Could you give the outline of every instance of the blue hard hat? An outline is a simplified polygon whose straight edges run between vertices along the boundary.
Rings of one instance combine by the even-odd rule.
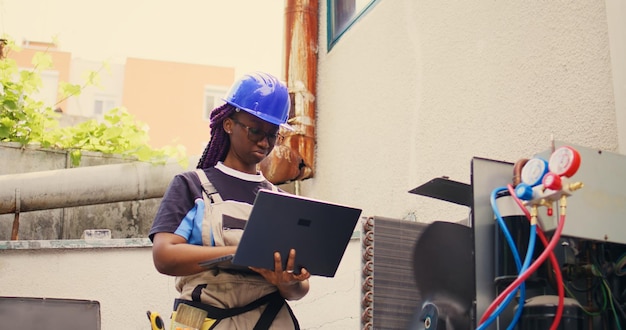
[[[287,86],[275,77],[269,74],[261,72],[253,72],[245,75],[236,81],[226,95],[224,99],[227,103],[237,108],[245,111],[263,120],[287,129],[294,130],[291,126],[287,124],[291,103],[288,91]]]

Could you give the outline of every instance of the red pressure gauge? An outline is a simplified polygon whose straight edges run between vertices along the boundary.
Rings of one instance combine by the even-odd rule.
[[[544,177],[542,183],[545,188],[557,191],[562,189],[563,186],[562,183],[561,177],[555,173],[549,172]]]
[[[568,146],[564,146],[555,150],[550,157],[549,162],[549,171],[560,176],[569,177],[573,176],[579,168],[581,160],[580,154],[573,148]]]

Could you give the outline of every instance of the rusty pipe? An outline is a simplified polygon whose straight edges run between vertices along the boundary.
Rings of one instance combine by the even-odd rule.
[[[512,186],[515,187],[520,183],[521,183],[521,172],[524,166],[529,160],[530,159],[522,158],[515,162],[513,170],[513,173]]]
[[[285,14],[285,63],[286,80],[290,90],[293,94],[293,114],[290,114],[290,122],[296,129],[297,134],[290,136],[287,142],[291,147],[296,149],[302,157],[309,170],[299,179],[305,179],[313,176],[314,172],[315,138],[315,119],[317,71],[319,0],[287,0]]]
[[[287,0],[285,8],[284,51],[285,78],[289,90],[292,103],[288,121],[295,131],[286,133],[282,148],[275,148],[270,155],[261,162],[260,166],[262,171],[269,181],[275,184],[279,184],[292,181],[300,181],[314,176],[314,161],[316,140],[315,135],[315,107],[318,45],[318,24],[319,0]]]

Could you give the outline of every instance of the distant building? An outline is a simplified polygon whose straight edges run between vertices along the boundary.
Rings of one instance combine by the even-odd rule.
[[[140,121],[146,123],[149,127],[150,145],[157,148],[173,144],[180,144],[186,147],[188,156],[201,154],[209,138],[209,114],[212,109],[222,103],[222,98],[235,78],[235,68],[172,62],[135,58],[127,58],[125,63],[108,63],[105,68],[104,63],[72,57],[71,53],[59,50],[51,43],[25,41],[20,52],[12,51],[7,56],[16,60],[20,68],[31,69],[33,56],[38,52],[44,51],[51,55],[54,67],[42,72],[43,87],[36,97],[57,111],[63,113],[61,125],[72,125],[83,120],[102,117],[105,112],[116,107],[124,107]],[[85,74],[90,71],[99,72],[99,86],[86,86],[80,95],[61,101],[58,91],[60,82],[68,82],[74,84],[84,84],[86,80]]]

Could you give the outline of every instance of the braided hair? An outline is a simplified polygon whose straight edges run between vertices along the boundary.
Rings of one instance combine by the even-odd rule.
[[[202,169],[213,167],[217,164],[218,161],[223,161],[227,155],[230,145],[230,139],[224,130],[222,125],[224,120],[232,115],[235,111],[235,107],[227,103],[226,103],[221,106],[213,109],[210,115],[210,139],[198,163],[197,168]]]

